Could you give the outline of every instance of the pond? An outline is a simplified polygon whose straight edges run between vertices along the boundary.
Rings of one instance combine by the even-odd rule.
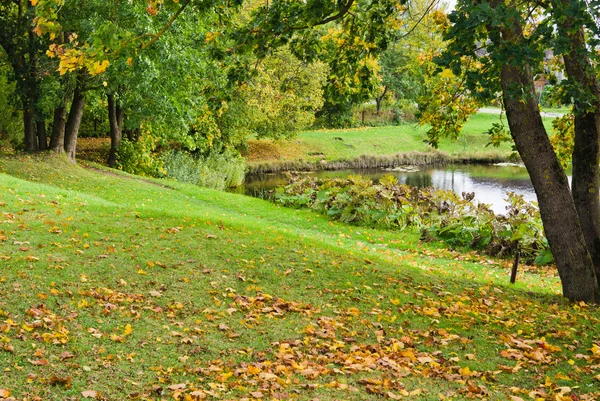
[[[350,175],[360,175],[365,176],[376,182],[385,174],[391,174],[397,177],[400,183],[420,187],[432,186],[441,189],[452,190],[459,194],[463,192],[474,192],[476,200],[483,203],[490,204],[495,213],[501,214],[505,213],[506,204],[505,200],[507,192],[513,192],[524,196],[525,200],[536,201],[535,193],[525,167],[514,165],[476,165],[462,164],[460,165],[428,166],[403,166],[393,169],[363,169],[309,172],[304,174],[325,178],[344,178]],[[285,173],[273,173],[275,174],[247,175],[245,185],[236,191],[252,196],[261,196],[267,191],[286,183]]]

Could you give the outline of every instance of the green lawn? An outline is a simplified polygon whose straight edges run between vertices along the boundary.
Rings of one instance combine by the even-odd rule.
[[[107,400],[243,400],[377,400],[381,399],[596,400],[600,397],[600,311],[595,306],[567,304],[558,294],[561,286],[553,272],[534,273],[528,267],[520,272],[517,286],[508,286],[509,263],[444,249],[437,243],[420,244],[417,231],[390,232],[332,222],[308,211],[285,209],[261,200],[172,182],[143,179],[108,170],[68,166],[62,158],[42,157],[0,158],[0,370],[0,400],[80,400],[86,396]]]
[[[441,139],[439,149],[435,150],[425,142],[427,127],[407,123],[399,126],[371,127],[352,129],[307,131],[300,133],[298,137],[290,141],[274,142],[266,140],[251,142],[250,153],[247,157],[251,168],[266,163],[274,164],[299,161],[318,162],[325,160],[329,163],[339,161],[349,161],[364,156],[383,158],[400,153],[413,155],[415,164],[429,155],[445,157],[449,160],[469,160],[480,161],[507,160],[512,153],[511,144],[506,143],[497,148],[488,145],[490,139],[486,133],[493,124],[501,121],[508,128],[506,120],[498,115],[479,113],[470,118],[457,140]],[[551,118],[545,118],[544,122],[549,132],[551,132]],[[411,162],[411,157],[407,157],[407,162]]]

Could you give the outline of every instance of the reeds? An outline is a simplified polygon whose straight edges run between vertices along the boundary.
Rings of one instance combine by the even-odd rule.
[[[503,157],[497,153],[493,152],[478,154],[450,155],[441,151],[419,152],[414,151],[406,153],[399,153],[392,155],[362,155],[353,159],[328,161],[324,159],[314,162],[310,162],[305,160],[291,161],[247,162],[248,170],[248,174],[255,174],[272,173],[286,171],[304,171],[327,170],[355,169],[372,168],[391,168],[406,165],[432,165],[454,163],[471,163],[488,164],[508,161],[509,157]]]

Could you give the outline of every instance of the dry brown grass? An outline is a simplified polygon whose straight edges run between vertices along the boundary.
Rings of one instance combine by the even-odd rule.
[[[110,138],[78,138],[77,143],[77,158],[94,162],[99,164],[106,165],[110,147]]]
[[[286,160],[296,160],[303,159],[306,154],[319,152],[300,140],[295,140],[275,141],[267,139],[262,139],[260,140],[248,140],[248,152],[244,156],[247,162],[260,162]]]

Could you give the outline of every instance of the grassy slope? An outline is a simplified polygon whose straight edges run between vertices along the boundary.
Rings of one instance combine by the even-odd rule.
[[[430,146],[425,143],[427,127],[423,127],[416,124],[405,124],[398,126],[394,126],[337,130],[325,130],[302,132],[292,143],[286,142],[274,143],[267,140],[251,141],[251,151],[247,158],[250,165],[270,161],[294,161],[300,159],[314,162],[324,159],[330,162],[340,160],[351,160],[363,155],[376,155],[381,156],[413,152],[432,152]],[[485,132],[490,129],[493,123],[499,122],[500,116],[489,114],[476,114],[470,118],[458,140],[443,139],[440,143],[439,152],[456,157],[487,159],[505,159],[512,153],[510,144],[504,144],[498,148],[486,147],[489,139]],[[551,132],[551,119],[544,119],[547,129]],[[503,122],[507,127],[507,123],[504,118]]]
[[[573,392],[583,399],[599,398],[600,350],[592,351],[593,342],[599,343],[600,311],[594,307],[567,304],[557,295],[558,281],[553,275],[520,274],[517,287],[507,287],[508,265],[446,250],[435,244],[419,245],[416,232],[389,232],[329,222],[310,212],[284,209],[260,200],[171,182],[141,180],[136,177],[68,166],[61,158],[0,159],[0,194],[0,369],[5,373],[0,383],[0,398],[9,390],[16,399],[80,400],[82,391],[93,390],[106,400],[139,399],[238,399],[247,398],[280,399],[363,400],[400,397],[412,393],[411,400],[466,399],[477,396],[500,401],[512,396],[526,398],[531,390],[540,399],[557,399],[556,394]]]

